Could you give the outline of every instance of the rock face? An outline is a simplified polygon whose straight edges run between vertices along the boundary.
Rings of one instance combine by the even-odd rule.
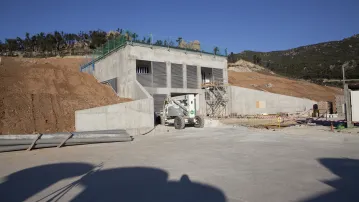
[[[79,72],[78,68],[83,59],[75,58],[58,58],[36,59],[10,58],[2,57],[2,61],[3,65],[0,66],[0,134],[26,134],[37,132],[44,133],[74,131],[74,125],[75,111],[77,110],[112,104],[129,101],[129,99],[119,98],[109,86],[101,84],[91,75]]]
[[[335,102],[335,95],[342,95],[343,91],[338,88],[318,85],[316,84],[301,80],[295,80],[282,77],[266,73],[254,72],[256,71],[248,72],[242,72],[228,71],[229,82],[231,85],[273,93],[309,99],[317,101],[328,101]]]
[[[254,64],[250,62],[243,60],[238,60],[237,62],[233,63],[228,63],[228,70],[238,72],[268,72],[272,74],[274,74],[274,73],[259,65]]]

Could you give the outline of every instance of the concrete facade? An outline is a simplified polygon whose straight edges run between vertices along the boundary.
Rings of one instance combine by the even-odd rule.
[[[136,60],[141,60],[159,62],[165,62],[167,70],[167,88],[155,88],[145,87],[150,94],[160,94],[183,93],[201,93],[200,87],[201,83],[201,67],[206,67],[223,69],[224,82],[228,83],[227,61],[226,57],[207,54],[202,54],[198,52],[193,52],[176,49],[170,49],[163,47],[132,43],[127,45],[123,48],[116,51],[110,54],[104,58],[94,63],[94,67],[90,66],[84,71],[91,73],[101,82],[116,78],[118,79],[117,86],[118,91],[117,94],[122,97],[136,99],[133,91],[135,87],[136,75]],[[184,80],[183,84],[183,88],[171,88],[171,79],[170,68],[172,63],[181,64],[183,68],[187,65],[192,65],[197,66],[198,70],[197,76],[198,78],[198,89],[188,89],[186,79],[186,68],[184,68],[183,75]]]
[[[275,114],[281,112],[293,113],[305,111],[311,109],[316,102],[312,100],[299,98],[295,97],[282,95],[266,92],[244,88],[233,86],[228,87],[229,98],[230,98],[227,106],[228,108],[228,115],[232,114],[245,115],[252,115],[265,113],[270,114]]]
[[[162,62],[166,63],[166,79],[167,87],[157,88],[144,86],[144,88],[150,95],[159,94],[164,94],[168,95],[175,94],[197,94],[198,103],[205,103],[204,96],[204,92],[201,88],[202,81],[201,74],[201,68],[203,67],[221,69],[223,70],[224,83],[228,83],[227,61],[226,57],[207,54],[203,54],[199,52],[194,52],[177,49],[169,49],[164,47],[133,43],[125,46],[125,47],[107,55],[106,58],[97,61],[92,65],[86,68],[85,72],[91,73],[101,82],[116,78],[117,78],[117,96],[131,98],[135,100],[142,98],[138,96],[138,85],[136,82],[136,61],[140,60],[145,61],[158,62]],[[183,71],[183,88],[172,88],[171,83],[171,64],[181,64]],[[198,88],[187,88],[187,73],[186,69],[187,65],[193,66],[197,66],[197,76]],[[197,108],[198,113],[205,114],[205,106],[201,105],[196,105],[201,107]]]

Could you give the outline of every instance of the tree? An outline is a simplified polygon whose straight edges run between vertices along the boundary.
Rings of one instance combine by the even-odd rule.
[[[163,45],[163,41],[162,40],[158,40],[155,42],[155,46],[156,45],[162,46]]]
[[[169,43],[170,48],[171,47],[174,47],[175,45],[173,41],[171,40]]]
[[[24,51],[24,44],[23,40],[19,37],[17,37],[16,40],[17,46],[17,50],[20,51]]]
[[[0,39],[0,56],[4,50],[4,45],[2,41]]]
[[[14,51],[18,50],[17,49],[17,43],[16,39],[5,39],[5,47],[9,52],[10,55],[12,55]]]
[[[146,43],[146,37],[144,37],[142,41],[142,43]]]
[[[80,31],[80,33],[78,35],[79,41],[82,46],[89,46],[90,44],[90,39],[89,34],[82,31]]]
[[[133,41],[135,41],[136,43],[138,35],[137,33],[133,33],[132,35]]]
[[[164,46],[168,46],[168,43],[166,39],[164,42]]]
[[[107,35],[106,32],[105,32],[101,30],[96,30],[98,31],[90,31],[89,33],[89,37],[91,42],[90,43],[90,47],[91,49],[95,49],[95,48],[99,47],[107,42],[106,35]]]
[[[179,44],[177,45],[180,46],[180,45],[183,40],[183,38],[181,37],[177,37],[179,38],[175,41]]]
[[[116,32],[117,31],[121,36],[123,32],[123,29],[117,28]]]
[[[257,56],[255,55],[253,55],[253,63],[256,64],[257,60]]]
[[[37,38],[34,34],[31,38],[31,44],[32,50],[33,52],[37,50],[37,46],[38,42],[37,43]]]
[[[125,37],[126,35],[127,40],[131,40],[131,36],[132,34],[128,29],[125,33]]]
[[[64,33],[64,39],[67,47],[68,47],[72,46],[70,45],[74,43],[73,40],[73,38],[71,34],[66,33],[65,35]]]
[[[50,33],[48,33],[45,38],[45,49],[47,52],[51,52],[52,53],[55,49],[56,51],[56,40],[54,36]]]
[[[25,51],[30,52],[32,51],[32,42],[30,36],[31,35],[27,32],[25,35],[24,45]]]
[[[235,53],[231,52],[228,57],[228,61],[232,63],[236,62],[235,61],[234,54]]]
[[[59,54],[60,50],[64,44],[66,44],[64,39],[63,37],[63,33],[61,33],[57,31],[56,32],[55,30],[54,35],[56,42],[56,49]]]
[[[213,52],[216,56],[218,52],[219,54],[219,49],[216,45],[216,47],[214,47]]]
[[[146,42],[147,44],[151,44],[151,38],[148,38]]]
[[[45,52],[47,44],[46,43],[46,37],[44,32],[42,32],[36,35],[36,48],[38,52]]]

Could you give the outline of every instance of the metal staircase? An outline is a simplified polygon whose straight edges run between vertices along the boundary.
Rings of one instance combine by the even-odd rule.
[[[225,116],[226,112],[226,107],[229,99],[227,93],[227,86],[228,85],[224,84],[223,80],[219,80],[210,83],[206,83],[202,85],[202,88],[205,89],[205,94],[207,116],[214,117],[216,118]]]

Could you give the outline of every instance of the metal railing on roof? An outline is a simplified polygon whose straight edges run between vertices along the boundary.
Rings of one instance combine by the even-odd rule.
[[[165,47],[169,49],[175,49],[206,54],[210,54],[218,56],[227,56],[227,48],[221,48],[218,46],[201,44],[198,40],[191,41],[185,40],[180,37],[168,37],[154,36],[150,34],[141,38],[137,35],[129,34],[131,32],[125,32],[126,34],[116,36],[112,39],[108,40],[105,44],[93,50],[91,57],[88,57],[80,67],[81,72],[84,69],[94,65],[95,62],[105,57],[109,54],[125,46],[128,42],[130,43],[135,42],[133,43],[145,44],[153,46]]]

